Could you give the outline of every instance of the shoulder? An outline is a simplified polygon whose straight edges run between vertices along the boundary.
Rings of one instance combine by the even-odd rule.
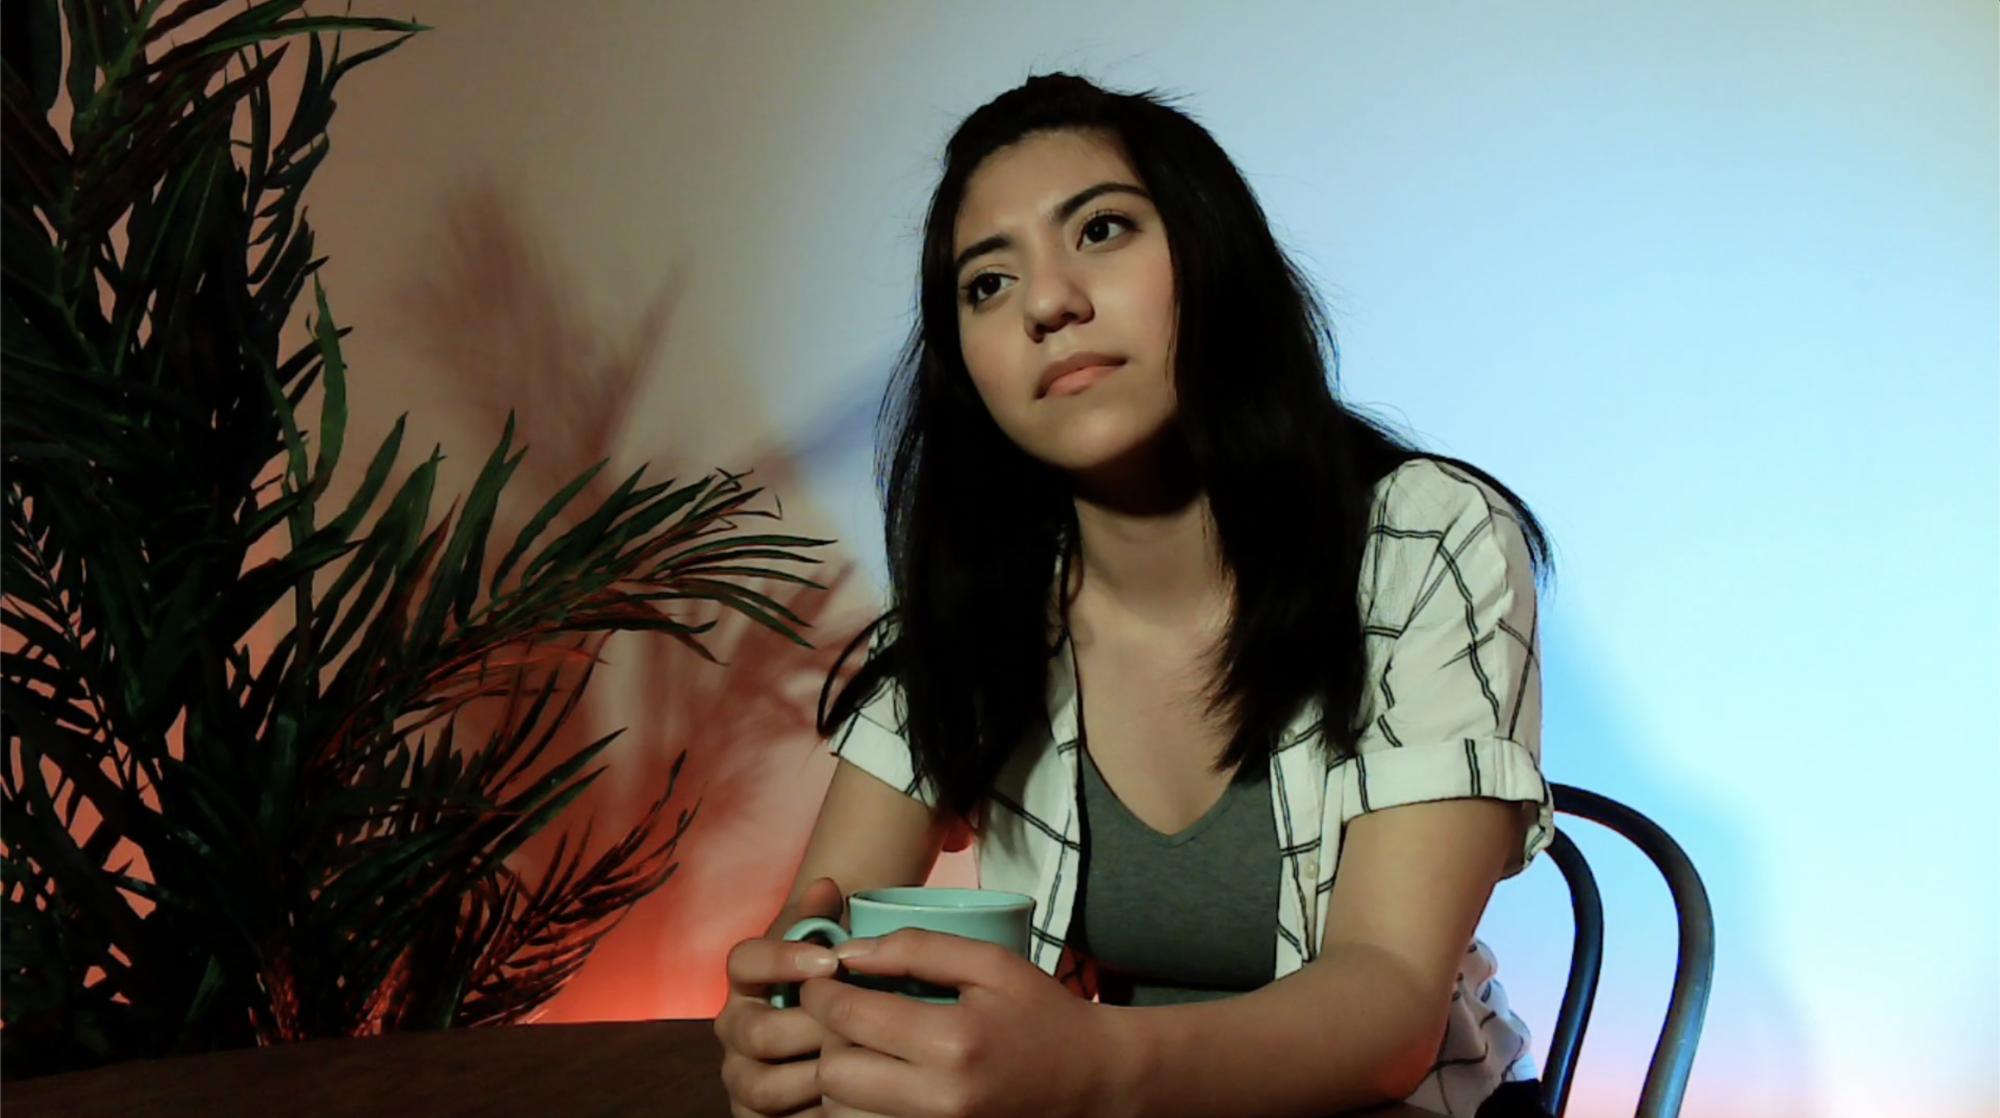
[[[859,722],[871,723],[882,731],[900,735],[906,730],[907,710],[895,663],[897,635],[893,610],[878,616],[841,654],[832,668],[827,688],[837,693],[835,720],[844,730],[822,724],[822,732],[836,733],[835,755],[841,755],[841,744]]]
[[[1533,564],[1517,510],[1501,492],[1473,474],[1449,462],[1419,456],[1400,465],[1376,482],[1363,577],[1372,590],[1387,592],[1398,584],[1417,594],[1439,578],[1452,576],[1510,583],[1532,594]]]
[[[1511,504],[1493,486],[1452,464],[1428,457],[1419,457],[1406,461],[1382,477],[1374,487],[1373,523],[1406,530],[1469,528],[1498,519],[1517,525],[1519,517]]]

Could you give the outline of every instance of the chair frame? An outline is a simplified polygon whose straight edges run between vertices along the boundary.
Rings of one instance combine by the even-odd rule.
[[[1637,1118],[1671,1118],[1679,1113],[1705,1014],[1712,978],[1714,950],[1713,913],[1705,887],[1691,860],[1666,831],[1640,812],[1597,793],[1562,784],[1550,784],[1556,812],[1590,820],[1620,834],[1650,858],[1664,877],[1676,909],[1679,938],[1675,973],[1663,1027],[1654,1048],[1636,1112]],[[1562,1118],[1599,983],[1603,952],[1603,907],[1595,877],[1575,843],[1559,827],[1548,851],[1569,886],[1575,927],[1572,955],[1564,994],[1542,1072],[1542,1105],[1552,1116]]]

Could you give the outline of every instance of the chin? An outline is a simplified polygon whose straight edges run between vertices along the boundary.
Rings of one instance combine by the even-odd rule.
[[[1086,474],[1108,470],[1128,469],[1154,456],[1171,427],[1165,420],[1146,423],[1134,422],[1131,416],[1098,415],[1081,417],[1070,423],[1035,456],[1049,465],[1072,474]]]

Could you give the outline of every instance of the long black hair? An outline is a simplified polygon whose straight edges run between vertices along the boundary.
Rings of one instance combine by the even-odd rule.
[[[1367,669],[1357,592],[1374,484],[1416,456],[1446,461],[1486,482],[1513,505],[1539,574],[1548,568],[1547,539],[1526,506],[1489,474],[1457,459],[1422,453],[1336,398],[1338,350],[1309,282],[1286,257],[1242,174],[1205,129],[1154,93],[1112,93],[1079,76],[1037,75],[972,112],[950,138],[924,227],[917,318],[884,400],[877,459],[891,588],[889,608],[846,649],[821,690],[818,732],[829,736],[889,681],[900,687],[915,775],[934,784],[939,810],[969,822],[1008,757],[1046,717],[1047,666],[1061,639],[1050,627],[1050,598],[1079,538],[1067,477],[1024,452],[1001,431],[976,391],[961,353],[952,255],[954,226],[969,178],[987,156],[1032,134],[1072,130],[1115,138],[1150,193],[1168,237],[1175,282],[1177,429],[1205,493],[1234,586],[1234,611],[1210,694],[1211,710],[1228,710],[1234,734],[1215,771],[1254,772],[1244,761],[1269,756],[1304,703],[1319,700],[1328,759],[1352,752]],[[843,663],[866,641],[872,652],[828,710],[826,698]]]

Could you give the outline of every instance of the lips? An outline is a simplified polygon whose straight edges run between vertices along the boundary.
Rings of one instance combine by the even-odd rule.
[[[1125,359],[1119,356],[1091,351],[1077,353],[1052,363],[1044,369],[1038,381],[1037,398],[1055,395],[1070,395],[1080,392],[1125,363]]]

